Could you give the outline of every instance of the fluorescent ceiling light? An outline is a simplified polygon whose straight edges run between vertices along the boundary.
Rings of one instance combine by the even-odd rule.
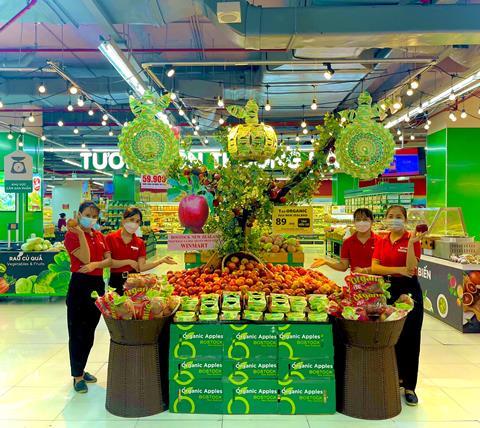
[[[447,100],[452,92],[458,96],[470,91],[480,86],[480,71],[477,72],[462,80],[457,84],[450,87],[439,94],[422,103],[420,107],[416,107],[400,117],[394,120],[389,121],[384,127],[388,129],[404,121],[407,116],[414,117],[424,111],[437,104]]]
[[[61,160],[65,163],[79,167],[83,167],[82,166],[80,163],[67,159],[63,159]]]
[[[121,50],[112,42],[108,41],[105,41],[100,44],[98,48],[114,67],[122,77],[130,86],[134,91],[136,95],[140,97],[144,95],[146,88],[143,82],[137,77],[138,73],[133,68]]]
[[[100,182],[94,181],[92,183],[103,187],[104,185],[105,184]]]
[[[112,177],[114,175],[110,173],[109,173],[99,170],[95,170],[96,173],[97,171],[97,173]]]

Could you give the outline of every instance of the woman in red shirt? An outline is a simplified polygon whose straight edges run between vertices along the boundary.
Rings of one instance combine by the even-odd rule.
[[[345,272],[349,268],[356,273],[370,273],[373,253],[376,241],[380,238],[371,230],[374,220],[372,211],[366,208],[359,208],[354,213],[354,223],[356,231],[352,236],[346,239],[343,243],[339,262],[331,261],[323,259],[316,259],[310,267],[315,268],[326,265],[337,271]]]
[[[169,264],[176,264],[172,257],[166,257],[156,261],[148,263],[146,261],[146,247],[143,239],[139,238],[136,234],[143,221],[143,216],[141,211],[135,207],[128,207],[123,215],[122,227],[118,230],[109,234],[106,238],[108,246],[111,252],[112,261],[109,285],[116,289],[117,293],[123,294],[123,287],[128,273],[137,272],[144,272],[155,268],[164,263]]]
[[[396,346],[396,350],[399,376],[405,390],[405,398],[408,405],[413,406],[418,405],[418,399],[415,390],[417,384],[422,325],[423,321],[423,296],[417,276],[417,268],[421,253],[421,247],[420,242],[424,235],[416,232],[412,234],[406,230],[407,212],[403,206],[391,206],[386,212],[386,220],[390,231],[389,235],[377,242],[373,256],[372,269],[373,274],[383,275],[391,284],[391,297],[388,303],[393,303],[401,294],[410,294],[415,303],[413,310],[409,313],[399,340]]]
[[[107,244],[102,234],[94,229],[97,223],[100,211],[98,207],[92,201],[85,201],[80,206],[78,212],[78,226],[68,228],[65,238],[64,244],[70,256],[72,273],[66,300],[69,338],[69,346],[71,373],[75,391],[82,393],[88,392],[87,383],[93,383],[97,380],[94,376],[84,371],[90,351],[93,345],[95,330],[100,318],[100,312],[95,305],[91,295],[94,290],[101,296],[105,291],[105,284],[103,278],[103,268],[110,266],[111,261],[110,254]]]

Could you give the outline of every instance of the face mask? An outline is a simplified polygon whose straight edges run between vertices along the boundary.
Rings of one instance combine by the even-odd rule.
[[[368,221],[358,221],[356,222],[355,223],[355,228],[357,231],[358,232],[362,233],[366,232],[370,229],[371,225],[372,224]]]
[[[87,228],[92,228],[97,222],[98,219],[90,218],[81,216],[79,220],[79,224],[83,227],[89,229]]]
[[[133,234],[138,230],[139,226],[139,224],[138,223],[130,222],[125,222],[123,226],[128,233]]]
[[[101,230],[101,227],[99,223],[98,225],[98,222],[94,224],[92,228],[97,231]]]
[[[390,230],[395,231],[403,230],[405,227],[405,222],[403,219],[395,218],[396,219],[391,219],[387,220],[387,224]]]

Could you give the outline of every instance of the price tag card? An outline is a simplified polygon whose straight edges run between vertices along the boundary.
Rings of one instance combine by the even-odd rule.
[[[308,207],[292,206],[275,206],[273,212],[273,233],[276,234],[306,235],[313,234],[313,207],[309,206]]]
[[[159,174],[155,175],[147,174],[142,174],[141,177],[141,191],[164,191],[170,187],[167,182],[167,176]]]

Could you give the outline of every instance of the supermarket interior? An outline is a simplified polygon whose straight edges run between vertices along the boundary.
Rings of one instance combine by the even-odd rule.
[[[480,158],[480,3],[473,0],[76,0],[0,0],[0,426],[11,428],[113,427],[252,428],[274,425],[279,428],[362,427],[480,428]]]

